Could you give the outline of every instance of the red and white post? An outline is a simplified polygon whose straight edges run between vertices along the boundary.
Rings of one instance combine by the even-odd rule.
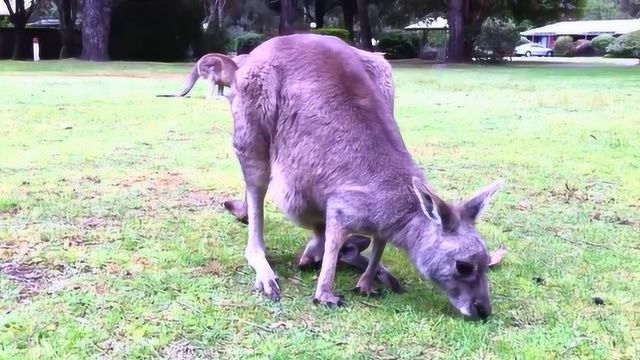
[[[38,37],[34,37],[33,40],[33,56],[34,62],[36,62],[40,60],[39,47]]]

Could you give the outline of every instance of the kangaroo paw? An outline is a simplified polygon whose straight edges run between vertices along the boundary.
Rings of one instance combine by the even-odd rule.
[[[313,304],[317,305],[321,304],[333,309],[334,308],[339,307],[345,305],[345,301],[343,296],[339,294],[334,294],[329,292],[325,292],[320,294],[320,295],[313,298]]]

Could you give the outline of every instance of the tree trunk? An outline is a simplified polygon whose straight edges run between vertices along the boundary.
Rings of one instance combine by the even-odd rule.
[[[15,60],[25,60],[29,59],[30,55],[28,51],[24,51],[27,49],[24,45],[28,40],[26,37],[26,29],[25,31],[26,23],[26,19],[24,22],[20,21],[17,21],[14,23],[15,39],[13,54],[12,59]]]
[[[368,6],[369,2],[368,0],[357,0],[357,4],[359,17],[360,31],[360,36],[362,43],[363,49],[373,53],[372,37],[371,28],[369,18]]]
[[[62,43],[62,47],[59,56],[60,59],[65,59],[70,58],[74,56],[74,52],[76,40],[75,37],[74,27],[61,29]]]
[[[293,23],[294,23],[293,1],[294,0],[281,0],[281,9],[279,23],[279,35],[289,35],[294,33]]]
[[[462,10],[465,0],[450,0],[449,3],[447,18],[449,28],[448,55],[447,62],[453,63],[465,61],[465,42],[463,18]]]
[[[29,41],[26,37],[26,25],[36,5],[32,4],[29,8],[25,8],[25,0],[17,0],[13,3],[14,7],[10,7],[12,5],[8,0],[3,0],[9,12],[9,20],[14,26],[15,36],[15,40],[12,59],[15,60],[24,60],[29,59],[29,51],[27,51],[28,47],[26,45]]]
[[[476,42],[481,33],[482,25],[487,18],[486,14],[490,12],[478,6],[471,6],[474,4],[467,4],[468,6],[463,23],[464,33],[464,37],[463,60],[470,62],[473,60],[474,50]]]
[[[72,3],[78,0],[59,0],[55,3],[58,7],[58,12],[61,29],[60,30],[62,41],[62,46],[59,57],[61,59],[69,58],[73,56],[73,51],[75,47],[75,32],[74,34],[76,16],[73,10]]]
[[[324,24],[324,19],[326,12],[326,1],[328,0],[315,0],[315,12],[316,28],[323,28]]]
[[[111,0],[85,0],[83,8],[83,21],[82,38],[83,50],[81,58],[90,61],[108,61],[109,57],[108,53],[111,16]]]
[[[354,18],[357,8],[356,10],[357,5],[356,0],[342,0],[343,20],[345,29],[349,31],[350,38],[352,42],[354,38]]]

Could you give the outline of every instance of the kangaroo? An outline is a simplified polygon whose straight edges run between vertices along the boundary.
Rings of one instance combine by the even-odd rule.
[[[475,320],[488,318],[492,311],[486,274],[490,260],[484,241],[475,226],[490,201],[504,184],[501,178],[463,201],[451,203],[441,199],[428,183],[406,148],[390,108],[369,77],[360,59],[348,45],[336,37],[312,34],[294,34],[270,39],[258,46],[236,72],[232,87],[231,110],[234,121],[233,145],[243,173],[246,192],[248,235],[245,257],[256,274],[255,287],[274,300],[279,300],[281,292],[277,276],[267,260],[263,235],[265,198],[268,187],[279,209],[294,223],[313,232],[315,242],[323,249],[322,264],[312,302],[332,307],[344,304],[344,298],[334,292],[334,277],[340,250],[350,235],[361,235],[372,239],[372,253],[365,271],[355,286],[362,295],[376,294],[372,281],[387,242],[404,251],[421,275],[443,289],[450,303],[464,316]]]
[[[224,87],[230,87],[233,80],[233,75],[239,66],[236,61],[242,61],[245,56],[241,55],[232,59],[222,54],[214,53],[210,53],[201,57],[193,67],[191,71],[185,80],[183,88],[178,94],[170,95],[155,95],[158,97],[182,97],[189,93],[197,81],[201,77],[207,81],[208,88],[205,94],[206,99],[211,99],[214,95],[214,89],[217,84],[218,96],[224,96]]]
[[[362,62],[369,76],[383,96],[393,112],[394,102],[394,85],[391,65],[381,54],[368,52],[352,47]],[[360,254],[370,246],[370,239],[356,235],[349,237],[340,251],[338,262],[364,272],[369,261],[368,256]],[[321,267],[323,248],[312,237],[297,259],[298,267],[304,270],[317,269]],[[405,290],[398,279],[391,274],[383,265],[379,263],[375,278],[395,293],[403,293]],[[246,199],[225,201],[224,206],[237,220],[248,225]],[[240,55],[234,59],[240,68],[248,55]]]

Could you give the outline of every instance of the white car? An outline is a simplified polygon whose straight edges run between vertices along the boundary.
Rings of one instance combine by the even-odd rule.
[[[551,57],[553,54],[553,49],[534,43],[529,43],[518,46],[514,50],[514,54],[517,56],[523,56],[527,57],[534,56],[544,56]]]

